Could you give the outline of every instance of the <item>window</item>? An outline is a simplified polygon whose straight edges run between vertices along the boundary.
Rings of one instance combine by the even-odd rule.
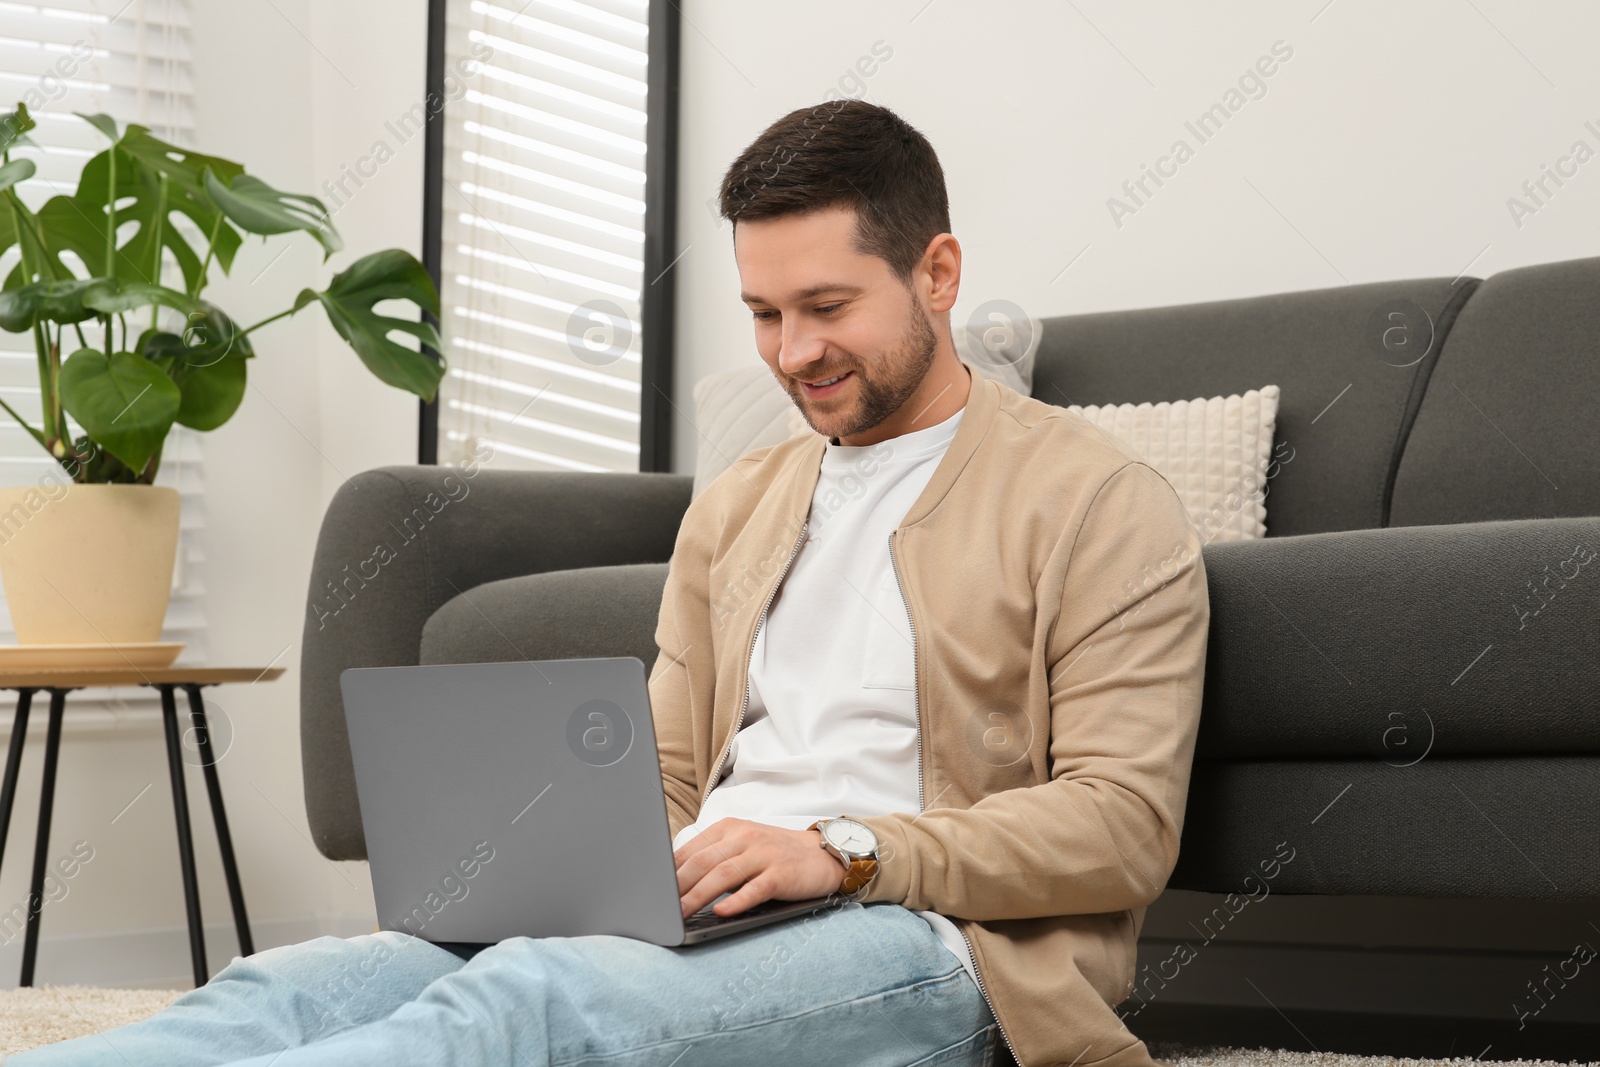
[[[433,0],[443,8],[442,64],[436,45],[434,63],[443,92],[442,161],[429,187],[439,222],[437,267],[441,297],[441,333],[451,365],[435,405],[437,455],[428,456],[426,429],[423,462],[461,463],[487,440],[497,467],[568,471],[634,471],[669,467],[658,434],[666,425],[658,384],[669,389],[670,282],[649,284],[667,271],[670,221],[646,210],[665,189],[654,176],[671,162],[655,89],[666,78],[665,57],[650,42],[667,15],[646,0]]]
[[[73,194],[82,164],[109,145],[103,135],[73,112],[109,114],[121,126],[139,122],[155,136],[181,146],[193,144],[193,97],[188,0],[50,0],[32,3],[0,2],[0,111],[11,112],[23,100],[38,126],[27,134],[39,147],[21,146],[11,156],[33,158],[38,173],[16,186],[19,196],[35,211],[53,196]],[[199,539],[204,527],[204,477],[200,434],[176,425],[165,444],[156,482],[179,490],[182,516],[172,595],[162,635],[163,641],[185,641],[181,663],[205,663]],[[35,427],[42,425],[37,360],[30,335],[0,332],[0,396]],[[66,474],[11,416],[0,410],[0,485],[38,485],[53,472],[63,482]],[[111,717],[131,708],[159,709],[159,696],[149,687],[88,690],[73,697],[72,727],[94,722],[93,709]],[[14,246],[0,256],[0,277],[10,273],[20,258]],[[93,319],[82,325],[90,344],[101,344],[98,324]],[[7,609],[0,641],[17,642]],[[80,277],[88,272],[70,252],[62,258]],[[166,280],[182,277],[168,252]],[[203,247],[206,235],[190,231],[191,241]],[[83,430],[68,417],[74,437]],[[31,722],[42,724],[47,716],[35,714]]]

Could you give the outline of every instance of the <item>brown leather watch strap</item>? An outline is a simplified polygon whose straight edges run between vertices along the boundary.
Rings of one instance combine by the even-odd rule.
[[[853,860],[843,876],[839,891],[846,895],[854,893],[869,883],[877,874],[878,860],[869,857]],[[806,828],[809,830],[817,830],[821,834],[820,825],[823,820],[818,820]],[[826,851],[826,838],[822,846]]]

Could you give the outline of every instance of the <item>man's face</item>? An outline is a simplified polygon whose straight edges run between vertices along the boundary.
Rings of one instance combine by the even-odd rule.
[[[884,422],[918,391],[933,364],[938,343],[927,313],[882,259],[852,250],[855,213],[843,206],[797,215],[735,225],[735,256],[743,289],[742,298],[751,309],[758,351],[813,430],[833,439],[860,434]],[[829,387],[815,390],[809,385],[839,375],[846,377]]]

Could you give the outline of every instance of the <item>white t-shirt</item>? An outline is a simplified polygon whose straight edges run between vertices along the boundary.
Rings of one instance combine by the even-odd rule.
[[[923,490],[955,433],[962,410],[938,424],[866,447],[827,443],[811,505],[807,539],[795,556],[757,630],[745,716],[715,785],[696,819],[673,839],[675,849],[720,819],[734,817],[799,830],[824,817],[918,812],[917,729],[912,634],[890,555],[889,538]],[[932,911],[917,911],[976,981],[976,970],[962,935],[949,919]]]

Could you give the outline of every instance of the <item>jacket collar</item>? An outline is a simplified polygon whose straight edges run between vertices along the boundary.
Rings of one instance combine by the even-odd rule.
[[[941,502],[984,438],[1000,404],[1001,383],[981,375],[967,360],[960,360],[971,374],[971,386],[964,412],[955,434],[926,486],[903,518],[899,528],[910,526],[924,518]],[[801,459],[795,465],[787,490],[787,509],[795,530],[809,517],[816,485],[820,475],[820,465],[829,440],[821,434],[813,434]]]

